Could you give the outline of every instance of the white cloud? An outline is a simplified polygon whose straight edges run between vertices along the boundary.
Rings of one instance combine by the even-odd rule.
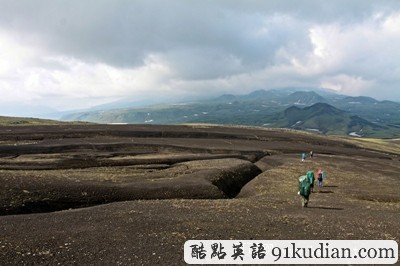
[[[357,76],[349,76],[344,74],[340,74],[335,76],[322,78],[321,87],[333,90],[342,93],[350,95],[362,95],[363,92],[370,88],[374,86],[376,82],[372,80],[365,80],[361,77]]]
[[[351,24],[339,24],[339,23],[315,25],[309,29],[309,37],[313,47],[306,58],[292,58],[291,63],[294,69],[299,73],[303,75],[313,76],[321,81],[319,86],[333,89],[349,95],[360,95],[364,94],[378,96],[381,98],[387,97],[393,99],[393,96],[400,98],[400,94],[394,88],[400,84],[399,66],[400,50],[400,13],[396,13],[389,16],[373,16],[363,21]],[[375,93],[375,90],[384,91],[384,94]],[[390,80],[394,83],[390,85],[386,81]],[[382,90],[383,83],[387,87]]]
[[[34,105],[43,104],[50,107],[62,110],[69,109],[87,107],[132,95],[149,94],[150,89],[160,93],[163,84],[172,76],[173,72],[160,56],[149,54],[141,67],[131,68],[120,68],[101,63],[94,64],[70,57],[50,55],[48,51],[41,50],[31,46],[19,43],[12,35],[1,31],[0,36],[0,81],[1,102],[16,103],[27,105]],[[138,96],[138,99],[147,98]]]
[[[58,90],[70,96],[76,95],[79,97],[122,97],[155,88],[169,79],[173,74],[172,70],[156,55],[149,55],[145,60],[142,66],[134,68],[120,68],[101,63],[91,64],[74,58],[60,57],[49,58],[48,60],[56,62],[64,67],[62,70],[54,70],[46,72],[47,76],[42,79],[51,82],[48,87],[52,87],[52,90]]]

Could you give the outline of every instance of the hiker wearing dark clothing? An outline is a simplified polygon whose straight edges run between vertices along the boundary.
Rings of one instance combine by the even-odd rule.
[[[304,175],[299,177],[299,190],[298,194],[301,196],[302,204],[303,207],[307,207],[309,201],[309,197],[311,193],[311,189],[310,185],[311,185],[310,181],[307,175]]]
[[[311,192],[313,192],[315,178],[314,176],[314,172],[312,171],[308,171],[306,175],[307,175],[307,177],[309,180]]]
[[[314,155],[312,150],[311,152],[310,150],[310,159],[312,160],[313,159],[313,155]]]

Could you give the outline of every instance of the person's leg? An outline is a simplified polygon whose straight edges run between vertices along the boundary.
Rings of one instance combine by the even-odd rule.
[[[303,197],[305,198],[305,202],[304,207],[307,207],[309,201],[309,197]]]
[[[302,196],[302,207],[307,207],[308,201],[308,197],[306,197]]]

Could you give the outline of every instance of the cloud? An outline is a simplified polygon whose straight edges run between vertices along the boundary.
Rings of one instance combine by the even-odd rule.
[[[27,105],[42,105],[61,110],[87,107],[117,99],[130,97],[140,100],[158,98],[212,96],[224,93],[244,93],[261,88],[275,88],[291,86],[325,87],[338,90],[345,94],[355,95],[364,94],[384,99],[399,99],[400,69],[396,59],[400,58],[400,1],[324,1],[312,0],[299,2],[291,0],[281,1],[234,0],[208,1],[183,1],[173,0],[127,1],[123,0],[51,1],[0,1],[0,89],[2,96],[1,102],[18,102]]]
[[[341,86],[341,93],[356,95],[367,94],[379,99],[400,98],[400,94],[396,88],[400,85],[400,80],[398,59],[400,56],[400,33],[400,12],[386,17],[380,15],[374,16],[369,19],[353,25],[320,25],[316,26],[310,30],[310,38],[314,46],[314,55],[308,64],[315,67],[305,67],[310,70],[314,69],[318,73],[323,74],[321,80],[321,86],[328,86],[328,82],[333,87]]]
[[[365,80],[361,77],[357,76],[349,76],[344,74],[340,74],[340,75],[322,78],[321,87],[345,94],[352,95],[361,95],[363,91],[370,88],[376,84],[373,80]]]
[[[141,1],[107,1],[103,0],[73,1],[22,1],[3,1],[0,15],[1,25],[12,28],[21,33],[28,42],[42,46],[56,54],[61,54],[92,62],[102,62],[112,65],[135,67],[142,64],[148,53],[166,53],[176,50],[197,48],[222,50],[227,53],[238,55],[249,62],[256,60],[289,39],[299,37],[305,22],[318,24],[322,23],[353,20],[359,21],[377,12],[386,12],[387,6],[400,6],[394,1],[380,1],[379,9],[373,3],[362,1],[339,1],[324,3],[315,0],[303,1],[300,8],[297,1],[192,1],[171,0],[167,2],[159,0]],[[270,33],[256,36],[257,32]],[[301,22],[294,26],[292,22]]]

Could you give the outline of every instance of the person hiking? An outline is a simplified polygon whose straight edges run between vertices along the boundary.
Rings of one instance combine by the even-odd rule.
[[[312,160],[314,155],[313,151],[310,151],[310,159]]]
[[[315,192],[313,191],[315,178],[314,176],[314,172],[312,171],[308,171],[306,174],[309,180],[311,192]]]
[[[301,197],[302,207],[308,207],[309,197],[311,193],[311,189],[310,185],[311,185],[310,181],[307,175],[304,175],[299,177],[299,191],[298,193]]]
[[[322,187],[322,182],[325,176],[323,170],[321,169],[319,169],[317,173],[318,187]]]
[[[303,163],[306,159],[306,153],[303,152],[301,156],[302,161]]]

